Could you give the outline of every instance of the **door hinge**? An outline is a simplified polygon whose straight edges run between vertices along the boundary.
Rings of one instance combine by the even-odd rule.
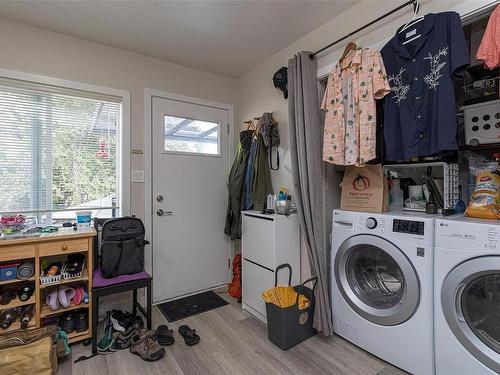
[[[230,269],[230,258],[228,258],[228,269]]]

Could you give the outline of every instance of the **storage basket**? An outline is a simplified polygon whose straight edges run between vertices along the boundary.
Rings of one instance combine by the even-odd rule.
[[[461,107],[460,110],[463,111],[464,117],[465,140],[467,145],[476,146],[483,144],[500,143],[500,99],[488,102],[470,105]]]
[[[471,84],[463,86],[465,94],[464,101],[465,105],[481,103],[485,102],[485,101],[498,99],[498,90],[499,78],[497,77],[495,78],[487,78],[480,80],[476,80]]]
[[[284,308],[278,306],[272,303],[266,303],[266,309],[268,328],[268,339],[283,350],[287,350],[293,346],[318,333],[313,327],[313,320],[315,303],[314,292],[318,280],[317,277],[313,277],[294,287],[294,289],[297,293],[297,300],[292,306]],[[275,288],[277,285],[277,277],[279,269],[289,268],[289,277],[288,286],[291,285],[292,270],[290,264],[282,264],[275,269]],[[299,295],[304,295],[310,302],[309,307],[301,310],[298,305]],[[304,285],[308,282],[313,282],[312,290]]]
[[[61,280],[61,274],[57,274],[59,275],[49,276],[40,276],[40,282],[42,285],[46,285],[50,284],[59,283]]]
[[[432,177],[444,180],[442,192],[443,198],[443,209],[453,209],[459,198],[459,168],[458,164],[441,162],[430,162],[428,163],[412,163],[404,164],[384,165],[384,174],[387,175],[389,171],[397,172],[399,174],[406,177],[411,177],[417,184],[421,183],[420,178],[427,173],[428,167],[432,168]],[[408,210],[405,206],[403,210]]]
[[[83,272],[85,269],[85,259],[82,264],[82,271],[81,271],[78,273],[71,274],[67,272],[66,271],[66,265],[63,266],[62,273],[62,279],[66,280],[67,279],[74,279],[82,277],[83,273]]]

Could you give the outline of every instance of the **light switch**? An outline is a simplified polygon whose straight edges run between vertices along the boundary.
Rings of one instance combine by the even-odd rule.
[[[131,182],[134,183],[145,183],[144,170],[132,170],[131,173]]]

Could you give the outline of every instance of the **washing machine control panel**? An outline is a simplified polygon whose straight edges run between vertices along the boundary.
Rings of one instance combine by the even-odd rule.
[[[393,232],[403,233],[417,235],[424,235],[425,223],[420,221],[405,220],[399,219],[394,219],[393,222],[393,229],[392,227]]]

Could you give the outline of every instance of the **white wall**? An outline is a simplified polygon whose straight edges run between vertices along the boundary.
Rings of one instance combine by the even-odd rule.
[[[71,37],[7,20],[0,19],[0,68],[42,75],[129,91],[131,95],[131,149],[144,149],[145,126],[144,121],[144,88],[151,88],[204,99],[236,105],[236,83],[235,79],[181,66],[127,51]],[[144,218],[144,184],[132,183],[131,188],[131,213]],[[108,310],[115,308],[130,309],[130,300],[130,296],[116,296],[106,299],[100,310],[100,317]],[[131,169],[144,169],[144,155],[131,155]]]
[[[71,37],[0,18],[0,68],[8,69],[48,76],[129,91],[131,95],[131,149],[144,149],[144,88],[152,88],[204,99],[236,105],[236,79],[181,66],[127,51]],[[131,213],[144,218],[144,184],[132,183],[131,188]],[[144,155],[131,155],[131,169],[144,169]]]
[[[319,49],[388,11],[400,5],[402,1],[364,0],[302,38],[283,49],[256,67],[239,78],[237,82],[238,100],[236,127],[244,128],[243,121],[257,116],[266,111],[272,111],[279,124],[281,140],[280,155],[288,155],[289,134],[288,129],[288,113],[287,102],[283,97],[281,92],[273,87],[272,78],[274,72],[283,66],[287,66],[288,59],[300,50],[314,51]],[[375,25],[369,30],[352,39],[360,46],[380,48],[391,38],[398,27],[408,21],[412,17],[413,7],[409,7]],[[450,10],[456,10],[463,15],[473,10],[494,2],[493,1],[473,0],[428,0],[422,2],[420,14]],[[327,75],[341,54],[346,43],[342,43],[318,59],[318,75],[323,76]],[[272,171],[273,187],[278,190],[281,185],[292,187],[291,170],[283,164],[279,171]],[[338,179],[332,168],[328,165],[329,184],[327,194],[333,204],[338,200],[339,189],[336,183]],[[303,270],[303,275],[308,272]]]

